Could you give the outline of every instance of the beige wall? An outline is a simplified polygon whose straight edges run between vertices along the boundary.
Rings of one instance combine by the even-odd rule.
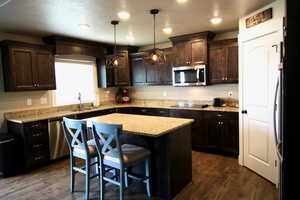
[[[130,88],[130,94],[131,98],[138,99],[153,99],[176,100],[190,100],[205,101],[209,101],[216,97],[225,98],[232,97],[230,98],[238,99],[238,84],[221,84],[217,85],[194,87],[184,87],[162,86],[154,86],[138,87],[134,87]],[[232,93],[232,96],[229,96],[229,93]]]

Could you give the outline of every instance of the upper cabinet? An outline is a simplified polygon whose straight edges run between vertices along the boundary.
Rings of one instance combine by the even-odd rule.
[[[148,64],[143,61],[143,56],[144,58],[145,54],[146,53],[142,52],[130,54],[131,66],[132,82],[133,86],[150,85],[171,85],[172,83],[172,48],[166,48],[164,50],[166,57],[166,62],[165,64],[155,65]]]
[[[189,66],[198,65],[203,63],[207,64],[208,59],[207,56],[208,44],[207,46],[208,41],[212,39],[215,35],[211,32],[203,32],[199,33],[191,34],[179,36],[168,38],[172,41],[173,45],[173,66],[177,67],[178,66]]]
[[[5,86],[5,91],[15,91],[38,90],[51,90],[56,89],[55,78],[54,58],[52,49],[48,47],[40,45],[36,45],[19,42],[11,41],[2,41],[1,44],[2,52],[3,70]]]
[[[230,39],[226,40],[214,41],[210,43],[209,44],[209,82],[210,84],[227,83],[238,83],[238,44],[237,39]]]
[[[104,88],[122,86],[130,86],[132,81],[131,76],[131,70],[129,58],[129,54],[132,52],[136,52],[138,48],[134,47],[122,46],[118,46],[117,49],[117,54],[121,56],[119,57],[118,62],[118,66],[114,67],[109,67],[105,65],[105,58],[99,59],[97,59],[98,79],[98,85],[100,88]],[[113,47],[108,47],[107,50],[106,54],[111,55],[109,54],[113,54]]]
[[[117,86],[129,86],[131,85],[130,68],[128,55],[128,51],[125,47],[124,49],[119,49],[118,51],[118,55],[122,56],[119,59],[119,63],[117,67],[115,67],[114,72],[114,85]]]

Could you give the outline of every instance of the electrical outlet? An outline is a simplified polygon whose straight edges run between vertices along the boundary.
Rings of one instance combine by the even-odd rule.
[[[165,97],[167,96],[167,92],[165,90],[163,93],[164,98]]]
[[[232,91],[228,91],[228,97],[232,97],[233,96],[233,92]]]
[[[32,104],[32,99],[31,98],[27,98],[26,103],[27,106],[31,106]]]
[[[40,104],[43,104],[41,105],[46,104],[47,104],[47,98],[42,97],[41,99],[40,97]]]

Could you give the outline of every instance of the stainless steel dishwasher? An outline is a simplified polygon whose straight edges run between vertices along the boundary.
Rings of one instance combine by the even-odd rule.
[[[66,156],[69,155],[69,151],[67,142],[63,132],[62,126],[61,124],[62,118],[53,118],[55,119],[50,119],[48,120],[49,134],[49,142],[50,156],[50,160],[53,160],[61,158]],[[75,118],[75,116],[67,116],[70,118]]]

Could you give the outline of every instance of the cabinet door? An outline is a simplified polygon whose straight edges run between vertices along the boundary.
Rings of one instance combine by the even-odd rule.
[[[224,82],[226,74],[227,57],[227,53],[226,48],[220,47],[218,48],[211,48],[209,51],[209,82],[212,84],[216,83],[220,83]]]
[[[207,124],[207,149],[210,150],[218,150],[219,145],[220,133],[219,131],[220,121],[218,117],[216,112],[205,112],[205,117],[204,117]]]
[[[207,63],[207,47],[206,40],[202,39],[198,39],[190,42],[190,55],[191,53],[190,59],[191,65],[198,65],[202,63]]]
[[[123,56],[119,58],[119,64],[115,69],[115,85],[118,86],[129,86],[130,84],[130,71],[128,57],[128,51],[120,51],[117,53]]]
[[[195,120],[193,124],[192,125],[192,134],[191,132],[192,138],[192,147],[195,148],[206,149],[207,147],[207,137],[209,132],[208,131],[208,127],[202,111],[185,110],[177,109],[173,109],[169,111],[170,118],[171,117],[182,118],[186,118],[193,119]]]
[[[162,65],[157,65],[145,64],[146,66],[146,76],[147,84],[154,85],[158,85],[160,82],[159,67]]]
[[[228,55],[227,53],[228,58],[227,65],[227,72],[226,81],[228,82],[237,83],[238,81],[238,46],[231,46],[227,48]]]
[[[13,84],[14,85],[10,86],[13,90],[23,90],[32,89],[34,88],[33,75],[32,66],[34,61],[33,60],[33,53],[31,50],[27,50],[23,49],[13,48],[10,53],[11,55],[11,60],[12,64],[11,65],[11,69],[10,69],[12,74]]]
[[[232,154],[236,156],[238,155],[239,151],[239,142],[238,137],[239,139],[239,133],[238,114],[236,113],[230,113],[231,116],[225,115],[225,119],[222,122],[221,128],[220,131],[220,139],[221,137],[220,147],[223,152]]]
[[[143,59],[141,58],[132,58],[131,61],[132,77],[132,81],[133,85],[142,85],[146,84],[146,67],[143,62]]]
[[[51,52],[41,52],[41,51],[35,53],[35,57],[34,74],[37,86],[37,88],[42,89],[48,89],[48,90],[56,88],[55,77],[54,59]]]
[[[171,85],[172,83],[172,57],[173,59],[172,49],[170,48],[165,50],[166,58],[166,63],[163,65],[159,66],[159,80],[160,84],[165,85]]]
[[[174,43],[173,50],[174,56],[173,65],[177,67],[178,66],[186,66],[190,64],[190,61],[188,53],[189,45],[190,45],[188,41],[182,41]]]

